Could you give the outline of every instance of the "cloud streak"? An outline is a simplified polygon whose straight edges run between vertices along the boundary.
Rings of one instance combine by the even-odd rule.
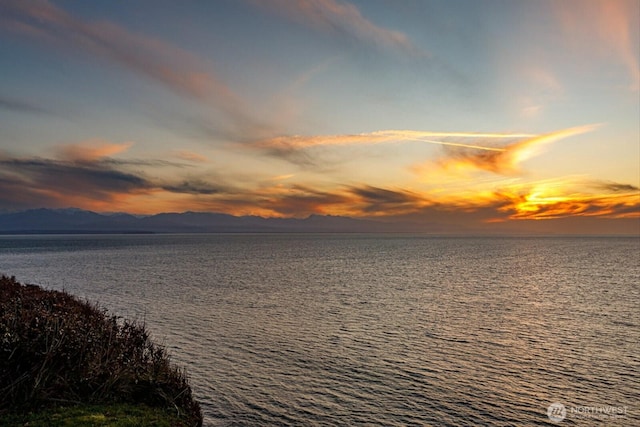
[[[511,174],[519,172],[519,164],[537,155],[548,145],[559,140],[595,130],[600,125],[586,125],[561,130],[507,144],[497,151],[480,150],[462,147],[446,147],[446,156],[438,162],[444,169],[453,169],[459,171],[469,171],[478,169],[498,174]]]
[[[423,143],[441,145],[445,150],[444,157],[437,162],[443,169],[466,171],[478,169],[500,174],[512,174],[519,171],[519,164],[541,152],[545,146],[564,138],[592,131],[600,125],[585,125],[561,130],[541,135],[522,133],[483,133],[461,132],[438,132],[403,130],[386,130],[356,134],[303,136],[283,136],[257,141],[251,144],[255,148],[263,149],[276,156],[285,158],[295,163],[306,164],[310,158],[304,151],[316,147],[336,147],[354,145],[413,143]],[[422,168],[418,166],[413,169],[418,171]]]
[[[186,150],[177,150],[172,153],[172,157],[187,161],[187,162],[200,163],[206,163],[210,160],[207,157],[197,153]]]
[[[106,22],[86,22],[71,15],[45,0],[27,0],[25,1],[3,1],[1,7],[4,17],[2,21],[5,26],[17,32],[44,40],[78,52],[88,53],[119,64],[153,79],[181,93],[200,98],[205,96],[217,83],[205,73],[196,69],[196,59],[189,54],[167,44],[151,38],[132,33],[119,26]]]
[[[385,48],[395,49],[414,54],[421,53],[404,33],[379,26],[364,17],[358,8],[352,4],[335,0],[273,0],[266,2],[254,1],[254,3],[278,13],[296,21],[317,29],[349,36],[365,43]]]
[[[251,144],[256,147],[277,150],[303,149],[318,146],[332,146],[355,145],[410,142],[414,141],[432,144],[455,146],[491,151],[503,151],[502,148],[485,145],[479,145],[481,141],[494,142],[492,140],[513,139],[536,136],[532,134],[514,133],[476,133],[454,132],[437,132],[402,130],[383,130],[368,133],[333,135],[300,136],[302,135],[283,136],[257,141]],[[457,141],[450,141],[453,137]],[[465,144],[465,140],[470,142]]]
[[[52,112],[35,104],[21,100],[17,99],[0,96],[0,109],[22,113],[41,114],[52,114]]]
[[[81,143],[61,145],[57,147],[56,151],[60,157],[71,161],[82,162],[92,162],[107,157],[121,153],[129,149],[133,144],[132,142],[120,143],[112,143],[101,140],[94,140],[90,141],[85,141]]]
[[[73,15],[45,0],[2,0],[0,4],[0,26],[20,35],[41,41],[80,55],[88,55],[107,63],[116,64],[138,75],[156,82],[175,93],[207,103],[221,111],[234,121],[237,126],[258,127],[257,121],[251,118],[243,101],[195,55],[163,41],[140,34],[134,33],[118,25],[105,21],[94,22],[86,21]]]

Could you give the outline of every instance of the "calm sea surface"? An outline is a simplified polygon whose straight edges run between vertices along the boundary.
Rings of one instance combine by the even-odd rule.
[[[298,426],[544,425],[640,425],[640,238],[445,238],[379,235],[168,235],[122,236],[0,236],[0,273],[16,276],[19,280],[69,292],[100,303],[115,314],[144,320],[158,342],[165,343],[176,362],[187,367],[196,396],[202,404],[206,425],[233,426],[293,425]],[[553,424],[546,413],[550,403],[563,403],[566,413],[564,421]]]

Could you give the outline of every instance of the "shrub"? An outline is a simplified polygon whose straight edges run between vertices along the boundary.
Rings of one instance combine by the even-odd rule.
[[[0,281],[0,414],[10,410],[31,411],[46,406],[63,403],[138,403],[158,407],[172,408],[190,425],[202,425],[202,417],[199,405],[194,399],[184,371],[172,365],[164,348],[153,343],[143,325],[113,316],[97,306],[80,300],[65,292],[46,290],[36,286],[20,284],[12,277],[1,276]]]

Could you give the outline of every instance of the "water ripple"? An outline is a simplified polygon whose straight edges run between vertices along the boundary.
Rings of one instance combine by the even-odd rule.
[[[0,238],[0,270],[15,275],[21,280],[67,290],[99,302],[121,315],[143,319],[156,338],[165,343],[176,361],[186,366],[197,397],[201,401],[207,426],[364,426],[553,425],[546,414],[549,403],[560,402],[568,406],[626,406],[625,416],[611,421],[616,425],[640,425],[638,398],[640,394],[640,267],[637,261],[639,239],[553,238],[426,238],[405,236],[325,235],[212,235],[208,236],[73,236],[56,246],[56,237]],[[599,420],[569,416],[563,425],[590,425]]]

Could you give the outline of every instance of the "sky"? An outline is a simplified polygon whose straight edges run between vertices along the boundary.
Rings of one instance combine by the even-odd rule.
[[[365,0],[343,0],[91,1],[0,0],[0,211],[13,211],[44,207],[141,214],[193,211],[303,218],[313,214],[346,216],[415,224],[416,230],[444,230],[640,234],[640,3],[636,0]]]

